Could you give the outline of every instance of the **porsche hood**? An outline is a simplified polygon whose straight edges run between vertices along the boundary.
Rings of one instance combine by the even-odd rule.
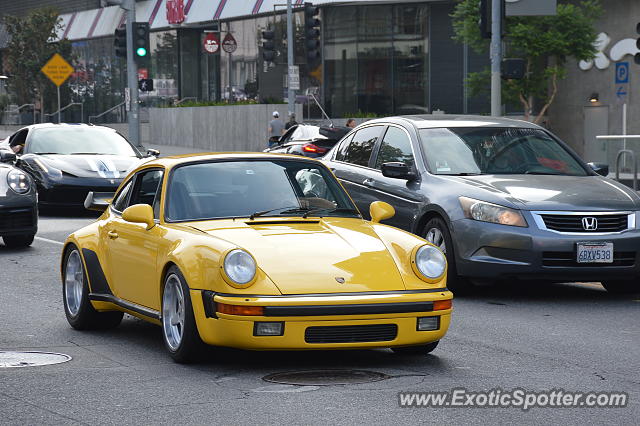
[[[127,173],[139,164],[141,160],[136,157],[130,157],[110,155],[66,155],[52,154],[50,155],[40,155],[29,158],[30,161],[35,161],[36,158],[48,167],[60,170],[65,173],[78,177],[121,179],[125,177]]]
[[[349,227],[340,226],[345,222],[333,221],[329,218],[320,221],[302,220],[274,221],[264,220],[257,221],[239,220],[234,222],[234,226],[220,227],[219,221],[192,223],[190,226],[235,244],[249,251],[255,258],[259,267],[266,273],[283,294],[332,293],[405,290],[404,284],[395,262],[383,243],[370,226],[363,222],[349,221]]]

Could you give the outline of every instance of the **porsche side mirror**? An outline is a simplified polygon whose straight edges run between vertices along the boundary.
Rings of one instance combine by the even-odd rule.
[[[376,201],[370,204],[370,214],[372,222],[377,223],[383,220],[391,218],[395,215],[395,209],[389,204],[385,202],[380,201]]]
[[[2,150],[0,150],[0,162],[5,163],[13,163],[16,159],[17,158],[16,154],[10,151]]]
[[[84,204],[85,208],[89,210],[98,211],[102,212],[106,210],[114,196],[114,193],[110,192],[97,192],[89,191],[85,199]]]
[[[151,206],[147,204],[135,204],[125,209],[122,214],[122,219],[128,222],[139,223],[146,224],[146,229],[149,230],[155,225],[154,218],[153,210]]]
[[[391,178],[410,180],[414,179],[416,177],[414,173],[409,166],[402,162],[388,162],[382,164],[381,169],[383,176]]]
[[[148,149],[147,148],[145,157],[157,157],[160,155],[160,151],[155,149]]]
[[[598,174],[603,176],[607,176],[609,173],[609,168],[608,164],[591,162],[587,164]]]

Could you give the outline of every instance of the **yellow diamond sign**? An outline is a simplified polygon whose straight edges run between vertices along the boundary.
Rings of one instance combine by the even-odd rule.
[[[40,70],[57,86],[59,86],[65,82],[70,75],[74,72],[74,68],[60,55],[56,52],[51,58]]]

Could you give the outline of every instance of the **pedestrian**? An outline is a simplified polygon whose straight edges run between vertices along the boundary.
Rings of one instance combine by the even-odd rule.
[[[269,134],[268,147],[271,147],[277,145],[281,136],[283,135],[284,131],[284,123],[279,118],[279,112],[275,110],[272,114],[273,118],[269,123],[268,130]]]
[[[285,124],[285,130],[287,130],[293,126],[297,125],[298,124],[295,118],[296,118],[295,113],[291,113],[289,117],[289,121]]]
[[[353,118],[349,118],[346,123],[346,127],[354,128],[356,127],[356,123],[354,119]]]

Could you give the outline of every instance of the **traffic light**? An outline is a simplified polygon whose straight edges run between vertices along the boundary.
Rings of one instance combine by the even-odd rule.
[[[640,65],[640,53],[636,53],[634,57],[634,61],[635,63]],[[638,23],[636,27],[636,31],[639,36],[640,34],[640,23]],[[637,48],[640,49],[640,37],[638,37],[636,43]]]
[[[308,64],[311,68],[315,68],[320,63],[320,27],[321,23],[318,18],[319,12],[319,8],[314,6],[308,2],[304,2],[305,30],[304,38]]]
[[[275,45],[275,31],[266,30],[262,32],[262,46],[263,50],[262,52],[263,60],[267,62],[273,62],[276,56]]]
[[[144,58],[148,56],[149,52],[149,24],[146,22],[133,22],[133,38],[134,58]]]
[[[120,26],[115,30],[114,35],[115,56],[126,58],[127,54],[126,30],[125,26]]]

